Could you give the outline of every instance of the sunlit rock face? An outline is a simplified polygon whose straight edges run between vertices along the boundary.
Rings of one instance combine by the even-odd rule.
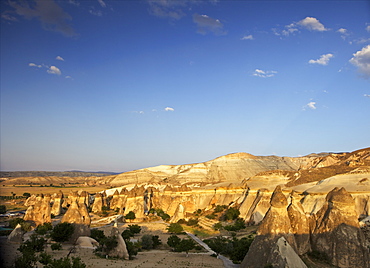
[[[51,204],[50,206],[51,196],[48,194],[44,196],[37,196],[35,201],[34,202],[27,210],[24,217],[24,220],[29,220],[35,222],[36,225],[41,225],[47,222],[51,223]]]
[[[358,215],[355,208],[355,201],[351,195],[343,188],[335,188],[327,195],[325,204],[316,215],[316,223],[312,233],[312,249],[325,253],[328,257],[331,263],[339,267],[370,267],[370,261],[369,252],[366,247],[366,243],[364,235],[359,227],[358,219]]]
[[[301,255],[311,250],[310,241],[310,223],[309,219],[306,214],[300,201],[302,197],[298,193],[293,191],[290,195],[291,202],[287,209],[291,227],[296,241],[297,247],[297,254]]]
[[[53,205],[52,203],[51,214],[53,214],[54,216],[58,216],[62,214],[63,210],[62,208],[63,198],[64,197],[62,192],[60,191],[57,193],[53,194],[52,201]]]
[[[277,186],[271,197],[269,209],[262,221],[257,231],[257,235],[250,248],[241,265],[241,267],[263,267],[270,264],[277,267],[306,267],[297,254],[297,248],[287,209],[288,203],[286,198],[282,191],[280,186]]]

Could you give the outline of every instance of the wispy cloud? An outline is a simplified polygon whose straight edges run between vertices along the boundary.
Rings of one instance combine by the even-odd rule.
[[[32,67],[36,67],[41,68],[42,66],[43,65],[38,65],[34,63],[29,63],[29,66]]]
[[[207,32],[211,32],[217,35],[221,35],[226,34],[226,30],[224,32],[223,25],[220,21],[220,20],[212,18],[206,15],[193,14],[193,22],[197,24],[197,32],[203,35],[209,33]]]
[[[55,66],[50,66],[48,70],[47,69],[47,73],[51,74],[60,75],[61,75],[61,70]]]
[[[368,94],[364,94],[364,97],[369,97],[370,99],[370,95]]]
[[[162,18],[167,18],[175,20],[179,20],[180,19],[186,15],[184,11],[181,9],[186,6],[186,1],[177,1],[165,0],[161,0],[159,1],[148,1],[149,3],[149,10],[150,14]]]
[[[166,107],[165,109],[164,107],[164,111],[171,111],[171,112],[175,110],[174,108],[170,107]]]
[[[369,24],[366,28],[366,31],[370,32],[370,26]]]
[[[99,4],[104,8],[106,7],[106,3],[102,0],[98,0]]]
[[[64,60],[61,56],[57,56],[56,59],[57,60],[64,61]]]
[[[266,71],[259,69],[255,69],[255,70],[252,75],[255,76],[265,78],[273,77],[276,73],[277,75],[277,71]]]
[[[348,30],[344,28],[341,28],[336,31],[341,34],[341,37],[344,41],[349,35]]]
[[[20,16],[22,16],[28,19],[37,18],[41,22],[44,29],[46,30],[58,32],[70,37],[77,35],[72,27],[67,21],[69,21],[73,18],[68,14],[53,0],[43,1],[45,0],[34,0],[35,4],[31,7],[29,1],[9,1],[9,5],[14,8],[16,13]]]
[[[254,40],[254,37],[251,35],[247,35],[245,36],[244,36],[240,39],[243,40]]]
[[[334,57],[334,55],[330,53],[322,55],[321,55],[319,59],[315,60],[311,59],[308,63],[313,64],[326,65],[328,64],[330,59],[333,57]]]
[[[316,102],[312,101],[308,103],[303,107],[303,110],[309,109],[314,110],[318,107],[316,107]]]
[[[370,78],[370,45],[368,45],[365,47],[353,54],[353,56],[349,61],[349,62],[357,67],[359,72],[363,75],[364,78]]]

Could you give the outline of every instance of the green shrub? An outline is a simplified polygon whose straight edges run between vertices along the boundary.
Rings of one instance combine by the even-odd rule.
[[[187,223],[186,224],[186,225],[191,226],[197,225],[198,223],[198,219],[189,219]]]
[[[9,227],[13,229],[15,229],[15,228],[17,225],[22,223],[26,221],[23,220],[23,218],[14,218],[13,220],[12,218],[9,222]]]
[[[168,238],[167,243],[171,248],[175,248],[175,246],[182,240],[176,235],[172,235]]]
[[[53,251],[56,250],[61,250],[62,249],[62,245],[59,243],[53,243],[55,244],[51,244],[51,248]]]
[[[146,234],[142,236],[141,241],[142,248],[145,249],[149,250],[154,248],[153,242],[153,238],[152,235]]]
[[[168,232],[171,233],[176,233],[178,234],[183,232],[183,228],[180,224],[176,223],[171,223],[167,228]]]
[[[124,240],[127,241],[125,240],[130,240],[131,237],[134,237],[134,234],[128,229],[127,229],[123,231],[121,235]]]
[[[131,212],[127,212],[129,213],[125,215],[124,218],[130,220],[134,220],[136,217],[135,213],[133,211],[129,211]]]
[[[152,236],[153,243],[153,247],[155,248],[160,245],[162,244],[161,240],[160,240],[158,235],[153,235],[155,236]]]
[[[96,229],[91,229],[91,234],[90,236],[98,242],[101,243],[99,242],[107,236],[104,235],[104,231]]]
[[[0,205],[0,214],[5,214],[6,212],[6,206],[4,205]]]
[[[40,235],[45,235],[47,232],[48,231],[53,229],[52,224],[47,222],[42,225],[40,225],[36,228],[35,232]]]
[[[74,231],[74,227],[73,224],[64,222],[65,223],[60,223],[55,226],[50,234],[52,239],[57,242],[63,242],[68,241],[71,237]]]
[[[222,205],[221,207],[221,205],[217,205],[214,210],[215,213],[218,213],[223,211],[228,207],[226,205]]]
[[[141,232],[141,228],[140,226],[135,224],[136,225],[128,225],[128,227],[131,233],[135,234],[139,234]]]

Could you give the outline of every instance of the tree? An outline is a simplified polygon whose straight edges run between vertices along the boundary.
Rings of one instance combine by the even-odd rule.
[[[74,226],[70,223],[65,222],[63,223],[58,223],[53,229],[50,235],[53,240],[57,242],[63,242],[68,241],[71,237],[74,231]]]
[[[153,238],[152,235],[146,234],[142,236],[141,240],[142,248],[145,249],[149,250],[154,248],[153,242]]]
[[[161,240],[160,240],[158,235],[154,235],[153,237],[152,235],[153,244],[153,248],[155,248],[160,245],[162,244]]]
[[[129,211],[131,212],[127,212],[129,213],[125,215],[124,218],[130,220],[134,220],[136,217],[135,213],[133,211]]]
[[[176,223],[171,223],[167,228],[168,232],[171,233],[176,233],[178,234],[183,232],[183,228],[180,224]]]
[[[175,251],[180,252],[186,252],[186,256],[188,257],[188,252],[195,247],[195,242],[191,239],[182,239],[175,247]]]
[[[139,234],[141,232],[141,228],[140,226],[135,224],[136,225],[128,225],[129,231],[133,234]]]
[[[32,195],[30,193],[26,192],[24,192],[23,195],[24,197],[28,198]]]
[[[171,248],[175,248],[176,245],[180,243],[179,242],[182,240],[176,235],[172,235],[168,238],[167,243]]]
[[[48,222],[46,222],[43,224],[38,226],[35,231],[37,234],[44,235],[49,231],[53,229],[52,224]]]
[[[103,230],[93,229],[91,229],[91,234],[90,236],[98,242],[100,243],[100,241],[102,241],[105,237],[106,239],[106,237]]]
[[[4,205],[0,205],[0,214],[5,214],[6,212],[6,206]]]
[[[128,229],[127,229],[123,231],[121,235],[124,240],[127,241],[125,240],[130,240],[131,237],[134,237],[134,234]]]
[[[231,208],[227,209],[227,210],[224,215],[223,215],[226,220],[233,220],[237,219],[240,214],[239,210],[235,208]]]

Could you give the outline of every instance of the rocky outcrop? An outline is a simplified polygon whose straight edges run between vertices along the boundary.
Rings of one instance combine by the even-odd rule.
[[[118,244],[117,243],[117,247],[110,251],[109,254],[110,257],[115,257],[122,258],[126,260],[129,260],[129,256],[125,241],[124,240],[119,231],[118,228],[114,227],[113,226],[111,233],[112,236],[116,236]]]
[[[24,232],[20,224],[17,224],[17,225],[14,230],[10,233],[7,239],[8,242],[18,243],[22,243],[23,241],[23,236]]]
[[[51,223],[51,205],[50,207],[51,196],[48,194],[44,196],[43,195],[39,196],[37,196],[35,201],[34,202],[26,211],[24,218],[24,220],[29,220],[35,222],[36,225],[41,225],[47,222]]]
[[[288,203],[286,198],[282,191],[280,186],[278,186],[272,195],[270,203],[270,208],[263,219],[257,231],[257,235],[250,247],[250,248],[241,265],[241,267],[263,267],[270,264],[277,267],[305,267],[297,254],[297,248],[287,210]]]
[[[74,233],[69,241],[73,243],[81,236],[90,236],[90,229],[91,219],[85,204],[83,203],[77,203],[77,200],[74,200],[63,217],[61,221],[61,222],[65,222],[72,223],[74,226]]]
[[[59,191],[59,193],[55,193],[53,196],[52,200],[53,200],[52,204],[51,213],[52,214],[55,216],[58,216],[62,214],[63,212],[62,206],[63,202],[63,196],[64,198],[62,191]]]
[[[325,205],[322,208],[316,215],[316,222],[312,234],[312,249],[326,254],[330,262],[334,265],[340,267],[370,267],[370,259],[369,252],[366,246],[365,238],[359,226],[358,219],[358,215],[355,209],[355,202],[352,196],[343,188],[336,188],[327,194]]]

